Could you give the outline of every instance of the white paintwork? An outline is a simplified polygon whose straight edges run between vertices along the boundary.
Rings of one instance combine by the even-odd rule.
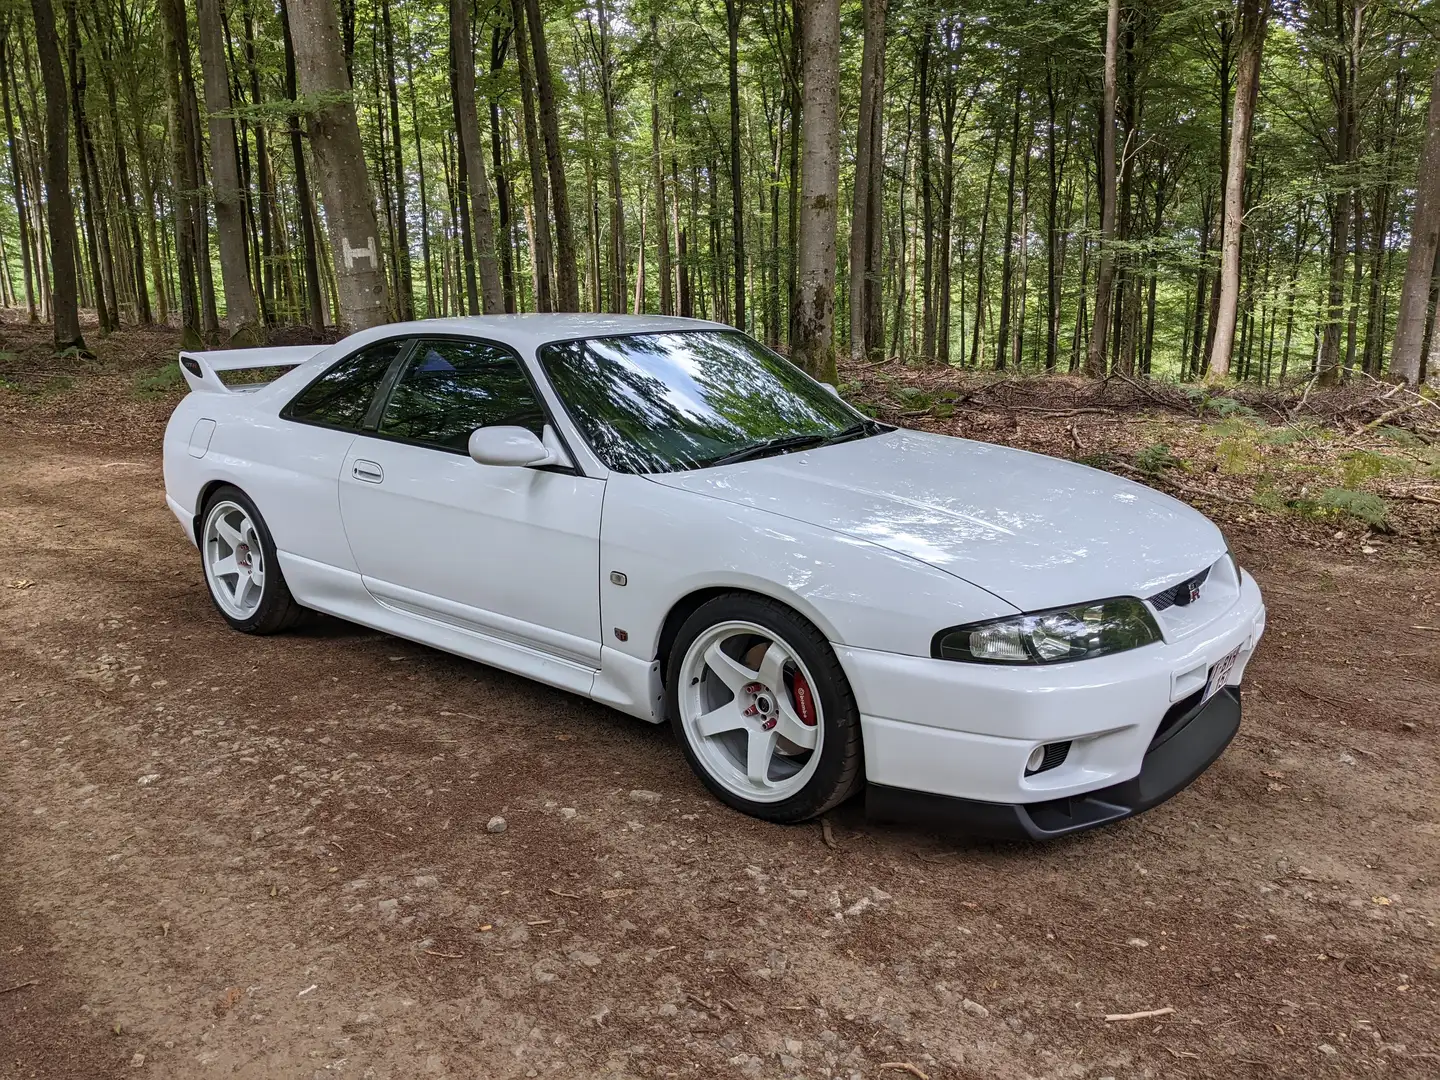
[[[1103,787],[1137,774],[1145,747],[1166,708],[1202,685],[1209,666],[1237,645],[1245,646],[1230,682],[1237,683],[1264,627],[1264,606],[1253,580],[1232,570],[1220,532],[1194,509],[1145,487],[1082,466],[996,446],[907,431],[727,466],[652,476],[610,474],[574,429],[534,357],[541,343],[594,335],[721,328],[696,320],[601,315],[551,315],[442,320],[377,327],[319,349],[195,354],[204,374],[173,414],[165,439],[166,500],[193,542],[203,493],[219,482],[244,489],[266,518],[287,583],[301,604],[558,686],[652,721],[662,720],[660,648],[666,617],[695,593],[738,588],[782,600],[808,619],[832,642],[861,707],[867,779],[901,787],[1004,802],[1029,802]],[[359,346],[422,334],[467,336],[506,344],[520,354],[552,416],[542,447],[566,468],[481,464],[466,455],[284,421],[278,412],[316,376]],[[956,624],[1115,595],[1147,596],[1214,563],[1200,603],[1159,613],[1164,643],[1101,659],[1041,668],[964,664],[930,658],[934,633]],[[251,393],[224,393],[215,371],[267,365],[299,365]],[[1024,761],[1035,746],[1061,739],[1077,740],[1063,767],[1025,778]]]
[[[469,455],[474,461],[482,465],[506,467],[533,467],[553,463],[554,455],[532,431],[522,427],[498,426],[474,430],[468,442]]]

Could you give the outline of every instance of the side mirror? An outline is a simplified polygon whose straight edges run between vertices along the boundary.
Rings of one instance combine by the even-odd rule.
[[[555,461],[555,456],[534,433],[525,428],[516,426],[495,426],[476,429],[469,438],[468,445],[469,454],[476,462],[485,465],[505,467],[530,467],[550,464]]]
[[[834,384],[827,382],[822,382],[821,385],[833,395],[838,398],[842,398],[838,389]]]

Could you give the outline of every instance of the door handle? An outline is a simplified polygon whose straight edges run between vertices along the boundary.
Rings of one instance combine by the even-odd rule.
[[[353,462],[352,469],[352,475],[358,480],[369,483],[378,484],[383,481],[383,470],[379,464],[368,460],[358,459]]]

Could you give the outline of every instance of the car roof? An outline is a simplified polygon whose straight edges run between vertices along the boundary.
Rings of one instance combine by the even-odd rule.
[[[384,324],[364,333],[367,338],[432,334],[453,334],[489,338],[519,349],[532,350],[547,342],[579,338],[628,334],[698,330],[734,330],[728,325],[695,319],[645,315],[575,313],[535,314],[531,313],[422,320],[412,322]]]

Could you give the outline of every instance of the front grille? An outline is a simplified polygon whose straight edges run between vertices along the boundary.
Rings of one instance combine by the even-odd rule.
[[[1029,776],[1053,769],[1061,765],[1065,761],[1072,743],[1068,740],[1049,744],[1044,747],[1043,759],[1038,768],[1032,770],[1026,769],[1026,775]]]
[[[1192,602],[1192,594],[1198,594],[1199,589],[1207,579],[1210,571],[1208,567],[1191,577],[1147,598],[1157,611],[1162,611],[1173,606],[1186,606]]]

